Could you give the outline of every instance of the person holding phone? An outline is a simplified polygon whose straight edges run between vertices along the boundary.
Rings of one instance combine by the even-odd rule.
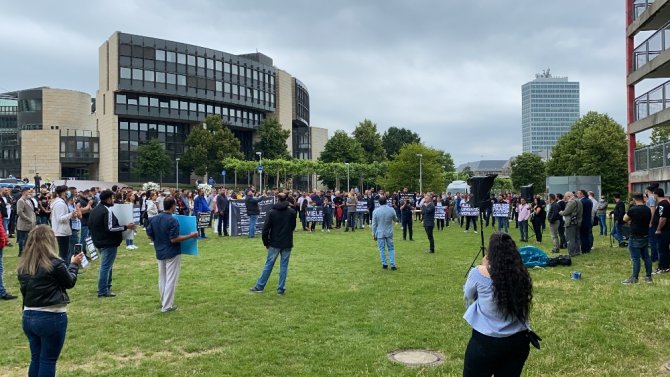
[[[17,270],[21,293],[23,298],[23,330],[29,342],[31,357],[28,376],[56,376],[56,364],[64,344],[68,322],[67,313],[67,305],[71,302],[66,290],[74,287],[77,280],[77,273],[83,257],[83,252],[72,256],[68,264],[57,255],[58,248],[55,234],[48,225],[39,225],[29,233],[22,258],[20,258]]]

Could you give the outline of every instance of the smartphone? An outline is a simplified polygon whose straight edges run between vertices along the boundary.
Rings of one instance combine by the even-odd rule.
[[[74,247],[74,254],[76,255],[83,252],[83,245],[81,244],[75,244]]]

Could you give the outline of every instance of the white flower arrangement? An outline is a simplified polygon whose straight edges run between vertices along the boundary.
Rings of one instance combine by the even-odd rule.
[[[151,191],[156,191],[156,192],[160,190],[160,185],[156,183],[152,182],[146,182],[148,183],[144,183],[142,187],[144,192]]]
[[[200,183],[197,188],[200,189],[202,189],[205,196],[209,196],[213,189],[211,185],[204,183]]]

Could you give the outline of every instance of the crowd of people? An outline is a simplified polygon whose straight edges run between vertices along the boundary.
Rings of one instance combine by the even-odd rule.
[[[268,254],[261,275],[250,291],[258,293],[264,291],[276,260],[281,259],[277,294],[285,294],[289,260],[297,223],[307,232],[355,231],[369,227],[378,248],[382,269],[398,270],[395,257],[394,227],[401,226],[403,241],[415,241],[414,222],[421,222],[428,242],[427,254],[436,252],[434,231],[456,226],[467,232],[478,232],[479,225],[497,230],[491,237],[488,256],[468,275],[464,294],[470,303],[465,318],[474,329],[465,358],[465,375],[478,375],[485,372],[519,374],[528,355],[529,312],[532,295],[532,284],[509,233],[512,226],[518,230],[520,242],[529,242],[531,229],[536,243],[541,244],[548,223],[553,254],[565,249],[570,257],[591,252],[594,241],[592,228],[597,226],[600,235],[607,236],[609,230],[620,246],[629,248],[634,269],[624,284],[637,283],[643,261],[648,283],[654,274],[670,272],[670,204],[662,188],[652,184],[644,194],[636,193],[627,211],[620,194],[613,192],[614,210],[609,212],[606,198],[596,199],[594,193],[583,190],[572,192],[527,198],[511,193],[492,195],[480,217],[468,193],[411,193],[405,188],[395,192],[367,190],[301,192],[286,190],[257,192],[253,185],[242,191],[215,189],[136,191],[131,188],[112,187],[111,191],[92,188],[80,191],[73,187],[59,186],[50,191],[44,186],[37,192],[30,188],[0,189],[0,299],[16,299],[2,285],[2,249],[13,246],[9,241],[15,237],[20,260],[17,269],[24,306],[23,327],[31,349],[30,375],[52,375],[65,337],[68,297],[66,290],[73,288],[88,259],[86,244],[91,242],[101,255],[97,294],[101,298],[115,297],[112,287],[113,265],[124,238],[128,250],[135,250],[134,235],[143,226],[156,253],[161,312],[175,311],[175,292],[181,265],[180,243],[191,238],[207,239],[205,227],[189,234],[181,234],[175,215],[194,216],[207,212],[215,218],[213,228],[220,237],[229,236],[231,200],[244,202],[249,239],[260,233]],[[121,225],[111,207],[126,203],[139,208],[139,220]],[[261,226],[257,224],[261,212],[260,203],[271,198],[273,203]],[[652,272],[653,261],[658,261],[658,268]],[[607,225],[607,218],[614,220],[610,229]],[[495,291],[505,291],[505,295],[495,295]]]

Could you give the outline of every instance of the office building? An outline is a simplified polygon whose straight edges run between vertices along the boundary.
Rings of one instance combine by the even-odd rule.
[[[670,40],[667,36],[670,31],[670,1],[626,0],[626,26],[627,101],[628,168],[629,172],[629,191],[642,191],[651,182],[657,182],[667,191],[670,187],[670,145],[666,143],[637,148],[637,134],[659,127],[670,126]],[[661,79],[661,83],[650,90],[647,89]],[[637,36],[639,43],[635,43]]]
[[[0,177],[32,178],[37,171],[44,179],[54,179],[76,177],[80,180],[98,176],[99,146],[99,138],[95,126],[95,103],[87,93],[69,90],[41,87],[0,94]]]
[[[304,159],[316,159],[320,153],[321,138],[327,138],[327,131],[310,126],[310,102],[306,85],[285,71],[275,67],[271,58],[261,53],[237,55],[198,46],[143,36],[116,32],[99,48],[99,89],[97,93],[97,128],[101,133],[99,179],[107,181],[140,182],[146,180],[133,172],[138,146],[151,138],[158,138],[173,159],[179,158],[184,152],[186,138],[191,129],[199,125],[209,115],[218,114],[241,142],[241,149],[247,159],[253,159],[252,147],[262,120],[268,116],[276,116],[284,128],[292,132],[288,142],[289,150],[294,157]],[[188,175],[180,173],[180,181],[189,182]],[[175,176],[165,176],[163,181],[174,182]]]
[[[536,75],[536,79],[522,85],[522,138],[523,152],[529,152],[537,154],[546,159],[550,154],[551,150],[561,136],[568,132],[580,115],[580,103],[579,82],[570,82],[567,77],[553,77],[548,69],[541,74]]]

